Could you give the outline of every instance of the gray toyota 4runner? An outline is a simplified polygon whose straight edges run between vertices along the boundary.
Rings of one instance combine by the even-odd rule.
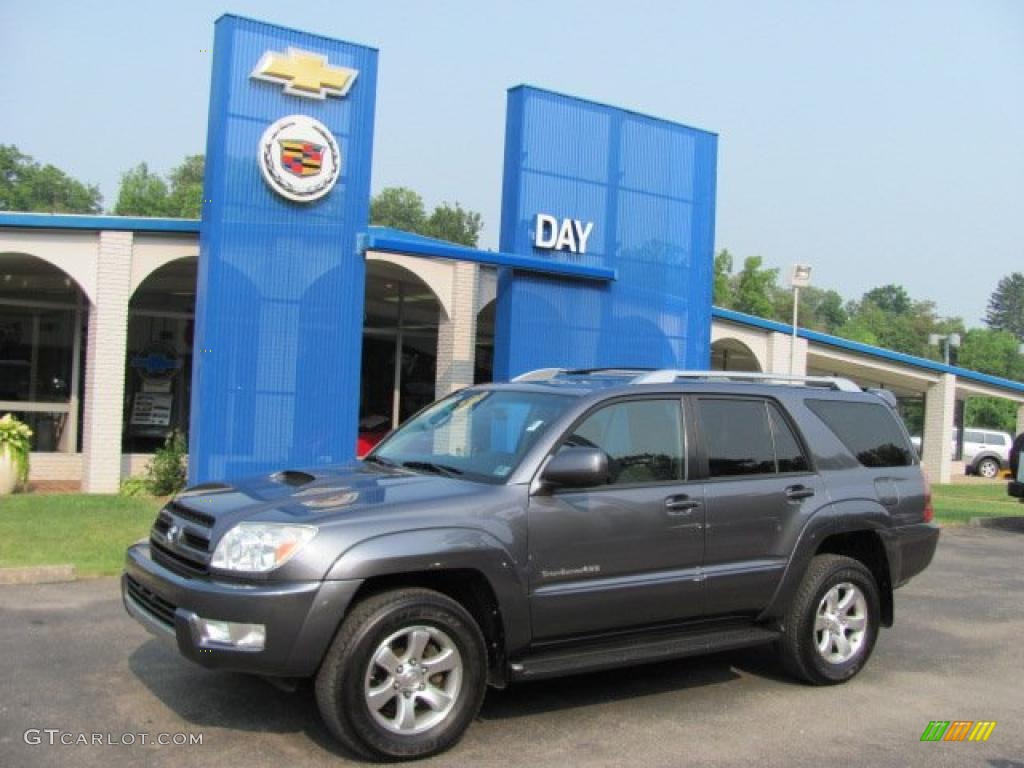
[[[323,721],[353,753],[380,760],[432,755],[454,745],[477,714],[487,687],[773,642],[794,676],[816,685],[845,682],[865,666],[882,627],[894,623],[894,590],[930,564],[937,542],[928,486],[889,392],[862,391],[846,380],[764,375],[603,369],[535,371],[509,383],[470,387],[429,406],[382,442],[364,461],[340,467],[285,471],[232,485],[209,484],[188,489],[161,510],[148,540],[129,548],[122,592],[127,612],[198,664],[293,681],[312,677]]]

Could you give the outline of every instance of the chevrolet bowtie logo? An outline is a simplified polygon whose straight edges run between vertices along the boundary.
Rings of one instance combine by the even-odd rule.
[[[284,85],[284,93],[309,98],[324,99],[329,95],[344,97],[356,79],[358,71],[349,68],[330,66],[326,56],[294,48],[288,48],[286,53],[269,51],[264,54],[250,76],[256,79]]]

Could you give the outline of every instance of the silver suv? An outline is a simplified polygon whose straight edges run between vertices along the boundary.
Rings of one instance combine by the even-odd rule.
[[[1009,465],[1009,455],[1012,438],[1008,433],[967,427],[964,432],[963,457],[967,473],[991,479],[997,477],[1002,469]],[[958,430],[954,429],[953,448],[955,454]]]

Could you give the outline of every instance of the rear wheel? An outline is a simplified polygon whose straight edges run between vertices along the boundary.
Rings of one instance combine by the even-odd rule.
[[[386,592],[370,598],[357,606],[343,623],[316,678],[316,697],[321,714],[330,731],[344,744],[361,756],[382,759],[420,758],[439,753],[457,742],[478,712],[487,686],[486,649],[482,634],[470,614],[461,605],[446,596],[430,590],[413,588]]]
[[[872,574],[860,561],[840,555],[820,555],[813,558],[787,614],[783,636],[779,646],[784,664],[793,675],[813,684],[824,685],[844,682],[857,674],[871,655],[877,636],[880,615],[878,589]]]
[[[1000,464],[995,458],[987,457],[977,463],[976,470],[979,476],[989,479],[997,478],[1001,468]]]

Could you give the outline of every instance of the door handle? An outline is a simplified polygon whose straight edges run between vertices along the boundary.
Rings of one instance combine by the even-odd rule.
[[[814,489],[801,485],[795,485],[786,488],[785,493],[786,497],[791,500],[799,500],[809,498],[815,495]]]
[[[665,507],[669,516],[681,516],[687,514],[694,509],[700,506],[700,501],[692,499],[685,495],[668,497],[665,501]]]

